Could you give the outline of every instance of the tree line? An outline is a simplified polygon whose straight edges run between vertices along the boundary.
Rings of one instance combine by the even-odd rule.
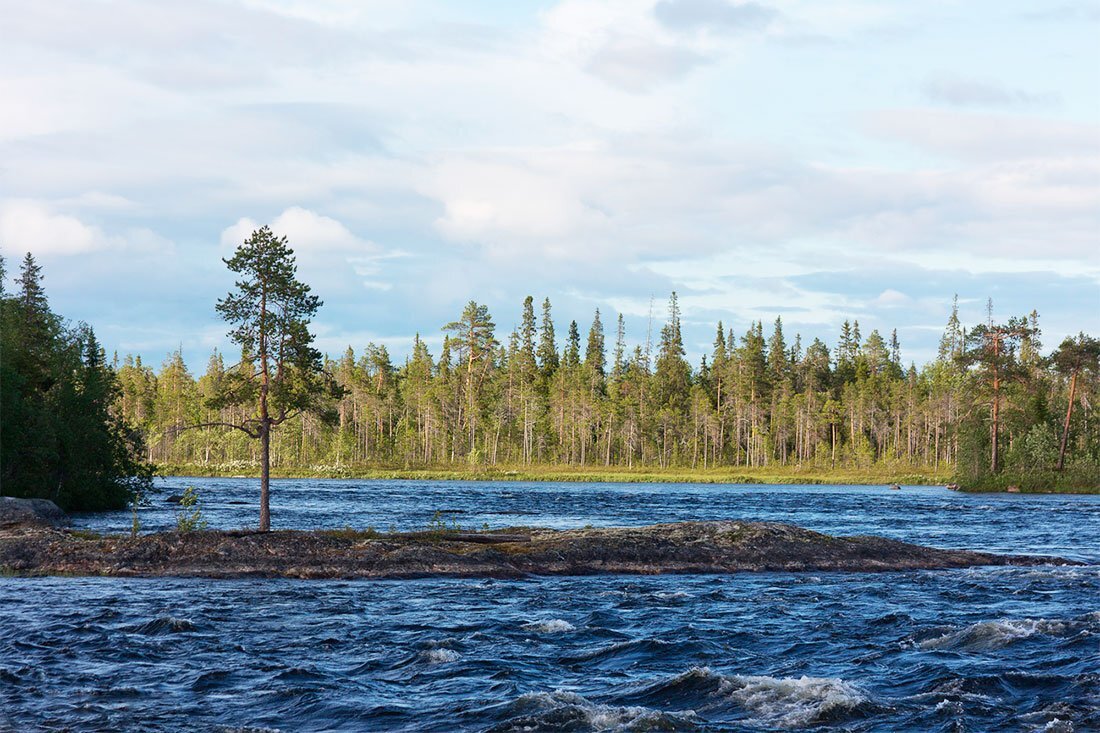
[[[438,356],[418,335],[401,365],[379,344],[329,358],[314,348],[310,322],[322,303],[299,279],[288,242],[265,227],[253,233],[225,264],[240,277],[234,290],[215,305],[240,353],[232,362],[216,350],[197,377],[176,350],[156,370],[131,355],[109,361],[88,324],[70,325],[48,307],[39,264],[28,253],[12,294],[0,291],[0,492],[51,498],[69,509],[120,507],[148,487],[154,464],[163,470],[200,469],[212,473],[261,472],[261,529],[268,529],[269,468],[353,474],[357,469],[480,466],[514,467],[573,466],[661,469],[873,469],[955,476],[978,483],[1005,475],[1043,485],[1094,486],[1100,470],[1100,429],[1095,410],[1100,384],[1100,341],[1082,333],[1043,356],[1038,314],[995,322],[991,303],[985,322],[964,329],[955,299],[935,359],[922,367],[903,365],[896,331],[863,335],[858,321],[844,321],[834,345],[786,334],[782,321],[750,323],[741,334],[718,322],[711,351],[694,368],[686,359],[677,294],[671,293],[665,322],[656,339],[629,347],[621,313],[608,329],[597,309],[584,337],[576,320],[559,337],[550,300],[524,299],[517,328],[501,334],[487,306],[471,300],[454,321],[444,325]]]
[[[756,321],[740,334],[717,323],[712,350],[695,368],[686,360],[677,295],[673,293],[656,343],[628,346],[621,314],[607,327],[598,309],[584,335],[574,320],[560,340],[549,299],[522,302],[518,327],[501,334],[486,305],[470,301],[456,320],[443,326],[444,340],[437,356],[418,335],[407,358],[396,365],[384,344],[319,359],[319,372],[331,380],[325,409],[299,410],[270,436],[270,464],[285,470],[319,468],[331,473],[374,467],[404,468],[485,465],[508,467],[591,466],[710,469],[714,468],[893,469],[977,478],[1008,471],[1014,474],[1066,468],[1075,475],[1093,475],[1100,464],[1100,432],[1096,412],[1098,342],[1084,334],[1064,342],[1051,356],[1042,356],[1038,315],[963,328],[954,302],[936,359],[920,368],[903,365],[896,332],[863,334],[858,321],[845,321],[834,345],[786,334],[780,317],[768,328]],[[255,368],[254,356],[231,361],[215,351],[201,375],[193,375],[178,351],[156,369],[127,355],[116,368],[121,389],[118,413],[146,437],[149,462],[228,473],[262,466],[261,446],[233,427],[255,415],[254,402],[220,403],[226,383]],[[212,425],[204,431],[185,431],[191,425]]]

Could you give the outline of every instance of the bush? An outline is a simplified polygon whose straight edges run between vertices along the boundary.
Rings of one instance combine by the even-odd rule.
[[[182,495],[176,517],[177,523],[177,531],[184,533],[207,529],[207,523],[203,517],[198,492],[194,486],[188,486]]]

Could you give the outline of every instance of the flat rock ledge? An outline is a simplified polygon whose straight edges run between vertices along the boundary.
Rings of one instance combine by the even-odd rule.
[[[25,575],[169,576],[223,578],[262,577],[315,578],[522,577],[532,575],[556,575],[844,571],[885,571],[1015,565],[1082,564],[1054,557],[999,555],[973,551],[936,549],[873,536],[833,537],[790,525],[770,522],[702,521],[623,528],[593,528],[559,531],[540,528],[514,528],[484,532],[432,532],[381,534],[349,530],[252,532],[232,531],[164,532],[132,538],[121,536],[95,536],[85,532],[25,527],[0,531],[0,574]]]

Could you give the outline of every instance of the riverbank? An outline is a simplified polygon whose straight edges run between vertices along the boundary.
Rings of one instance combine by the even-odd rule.
[[[851,469],[829,469],[781,467],[691,469],[687,468],[635,468],[592,466],[478,466],[414,468],[357,465],[344,466],[273,467],[271,475],[276,478],[304,479],[308,478],[410,480],[624,483],[810,485],[898,485],[957,486],[964,492],[1004,492],[1013,487],[1021,493],[1061,493],[1100,494],[1100,481],[1085,473],[1047,471],[1023,475],[1006,474],[960,479],[950,472],[914,471],[911,467]],[[259,467],[244,463],[226,464],[162,464],[157,467],[158,475],[211,478],[259,477]]]
[[[255,577],[322,578],[523,577],[531,575],[558,575],[842,571],[878,571],[955,568],[994,565],[1078,564],[1058,558],[937,549],[878,537],[834,537],[787,524],[767,522],[707,521],[628,527],[561,530],[522,527],[480,532],[440,529],[432,531],[382,534],[369,530],[163,532],[135,537],[99,535],[87,532],[25,527],[0,531],[0,573],[11,575],[166,576],[224,578]]]
[[[952,482],[951,474],[943,472],[917,472],[909,468],[838,469],[828,470],[789,467],[767,468],[723,467],[710,469],[597,466],[442,466],[420,468],[358,465],[339,466],[273,467],[270,475],[277,478],[317,478],[419,480],[645,483],[856,485],[944,485]],[[243,463],[225,464],[162,464],[157,466],[157,474],[211,478],[259,477],[259,466]]]

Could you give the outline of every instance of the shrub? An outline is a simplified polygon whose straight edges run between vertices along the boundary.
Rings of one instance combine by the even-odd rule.
[[[177,531],[185,533],[197,530],[203,530],[207,528],[207,523],[203,516],[198,491],[194,486],[188,486],[182,495],[176,515],[177,525]]]

